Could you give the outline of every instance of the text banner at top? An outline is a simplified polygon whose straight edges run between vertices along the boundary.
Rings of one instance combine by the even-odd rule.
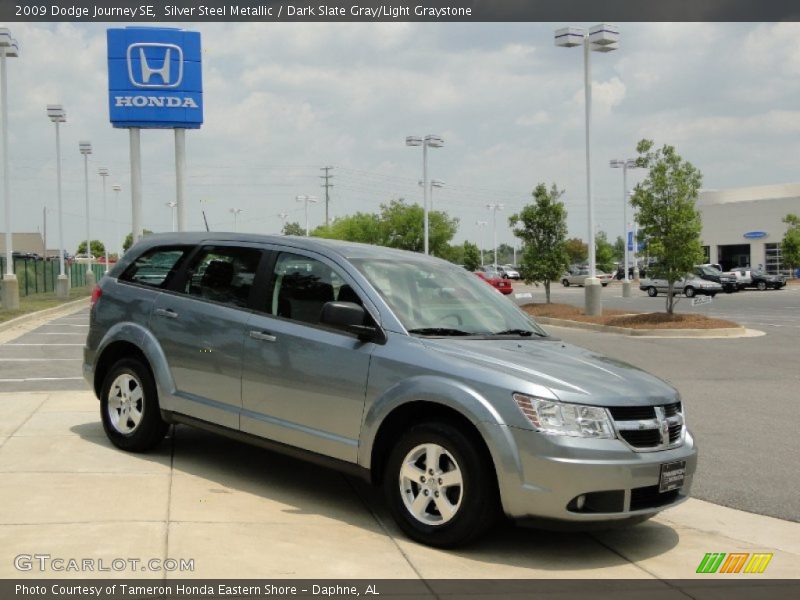
[[[377,2],[366,0],[289,1],[279,0],[52,0],[45,2],[0,0],[0,21],[58,22],[66,21],[131,23],[249,21],[276,22],[389,22],[398,21],[455,22],[620,22],[673,21],[681,22],[702,21],[756,22],[800,20],[800,4],[795,0],[472,0],[430,1],[422,0]]]

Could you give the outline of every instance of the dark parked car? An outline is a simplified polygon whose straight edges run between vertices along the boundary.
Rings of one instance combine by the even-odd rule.
[[[736,277],[730,273],[724,273],[709,265],[700,265],[695,267],[694,274],[702,279],[718,283],[722,286],[724,293],[730,293],[739,291],[739,286]]]
[[[751,288],[755,288],[762,291],[770,288],[775,289],[780,289],[785,286],[787,281],[785,276],[781,275],[772,275],[767,273],[762,269],[757,269],[753,270],[749,267],[738,267],[730,271],[735,276],[738,282],[739,289]]]

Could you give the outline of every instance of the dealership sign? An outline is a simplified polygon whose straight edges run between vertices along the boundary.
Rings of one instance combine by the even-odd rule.
[[[747,239],[759,239],[767,237],[769,233],[762,231],[753,231],[749,232],[743,233],[743,237]]]
[[[199,128],[203,122],[203,105],[200,33],[171,28],[128,27],[107,30],[109,98],[109,113],[112,126],[128,128]]]

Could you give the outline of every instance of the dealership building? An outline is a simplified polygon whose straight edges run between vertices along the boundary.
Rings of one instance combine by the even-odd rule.
[[[784,272],[788,275],[788,269],[781,262],[780,244],[788,226],[781,220],[789,213],[800,215],[800,184],[780,184],[723,190],[707,190],[701,192],[697,204],[702,217],[702,242],[708,263],[718,263],[726,270],[740,266],[763,267],[770,273]]]

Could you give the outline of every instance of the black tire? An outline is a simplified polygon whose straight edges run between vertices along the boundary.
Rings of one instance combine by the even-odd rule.
[[[714,298],[716,296],[716,292],[711,292],[713,293],[709,293],[708,296],[711,296],[709,297]]]
[[[651,286],[647,288],[647,293],[649,297],[655,297],[659,294],[656,288],[652,286]]]
[[[399,526],[408,537],[418,542],[435,547],[450,548],[468,544],[486,533],[495,522],[499,514],[499,503],[496,477],[490,460],[479,444],[459,428],[446,422],[427,422],[414,426],[401,436],[394,446],[387,460],[383,478],[383,490],[389,510]],[[400,471],[404,460],[411,451],[423,444],[437,444],[450,453],[460,469],[464,485],[460,490],[460,504],[454,516],[448,522],[438,525],[426,524],[417,519],[405,505],[400,484]],[[418,493],[422,493],[423,486],[418,486]]]
[[[767,288],[767,283],[764,281],[758,281],[756,285],[757,289],[760,291],[765,291]]]
[[[688,286],[684,289],[684,293],[687,298],[693,298],[696,294],[695,290],[692,286]]]
[[[569,287],[570,285],[569,281],[567,279],[563,279],[562,282],[563,287]]]
[[[102,424],[105,432],[110,441],[119,448],[131,452],[145,452],[157,446],[165,436],[169,426],[162,420],[154,378],[148,366],[136,359],[126,358],[115,363],[108,372],[103,382],[100,400]],[[129,376],[133,381],[127,392],[134,392],[137,386],[141,386],[141,400],[134,402],[141,416],[137,424],[128,432],[120,431],[133,421],[126,420],[125,426],[113,424],[111,414],[116,410],[117,415],[121,414],[119,409],[109,409],[109,400],[112,386],[122,376]],[[117,420],[125,417],[119,415]],[[121,387],[116,387],[122,393]]]
[[[603,287],[607,287],[608,283],[601,283],[602,288]]]

